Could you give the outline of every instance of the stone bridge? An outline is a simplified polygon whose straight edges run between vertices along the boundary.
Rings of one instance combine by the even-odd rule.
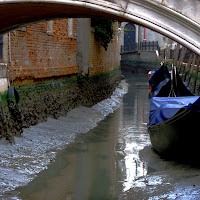
[[[110,18],[118,20],[132,22],[147,27],[168,37],[188,48],[199,55],[200,55],[200,0],[181,0],[177,1],[171,0],[111,0],[107,1],[103,0],[0,0],[0,33],[4,33],[19,27],[43,20],[47,20],[59,18],[72,17],[89,17],[100,16],[106,18]]]

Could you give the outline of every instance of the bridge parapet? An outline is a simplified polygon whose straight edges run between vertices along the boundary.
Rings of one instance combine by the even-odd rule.
[[[38,21],[49,19],[72,17],[92,17],[100,16],[106,18],[111,18],[122,21],[132,22],[136,24],[139,24],[158,32],[176,41],[196,53],[200,55],[200,4],[199,0],[182,0],[178,1],[170,0],[0,0],[0,33],[4,33],[21,26]]]
[[[194,22],[200,23],[200,12],[199,14],[200,6],[200,2],[197,0],[182,0],[178,1],[170,0],[155,0],[157,3],[162,4],[162,5],[179,13],[180,13],[186,17],[191,18],[189,19],[196,21]]]

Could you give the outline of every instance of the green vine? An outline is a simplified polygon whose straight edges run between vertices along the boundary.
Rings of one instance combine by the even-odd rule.
[[[96,40],[101,42],[101,44],[104,48],[106,51],[108,47],[108,45],[111,41],[112,43],[112,41],[114,37],[114,23],[115,21],[110,19],[94,18],[92,18],[91,21],[91,26],[95,28],[95,38]]]

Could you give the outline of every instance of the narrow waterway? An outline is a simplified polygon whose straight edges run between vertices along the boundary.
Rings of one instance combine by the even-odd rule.
[[[146,75],[141,75],[125,74],[126,80],[129,84],[128,89],[128,93],[124,95],[123,99],[119,108],[109,115],[94,128],[87,133],[82,134],[76,137],[75,141],[57,155],[55,161],[50,164],[47,169],[39,173],[37,177],[25,187],[18,188],[16,191],[21,199],[54,200],[74,199],[79,200],[96,199],[118,199],[124,193],[134,186],[134,181],[147,174],[147,166],[145,162],[140,159],[139,153],[144,147],[150,145],[149,137],[146,130],[148,119],[148,106],[149,108],[147,77]]]
[[[119,108],[109,115],[95,127],[86,133],[80,134],[76,136],[75,141],[70,143],[66,148],[58,153],[47,169],[40,172],[35,179],[26,186],[17,188],[12,194],[16,194],[13,199],[30,200],[98,200],[131,199],[135,200],[146,199],[200,199],[200,168],[197,166],[192,166],[186,163],[178,163],[174,161],[167,161],[162,159],[152,151],[149,137],[147,132],[147,128],[149,109],[147,75],[127,73],[125,73],[125,79],[128,84],[128,93],[124,95]]]

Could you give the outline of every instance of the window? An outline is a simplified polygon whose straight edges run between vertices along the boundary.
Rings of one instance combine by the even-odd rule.
[[[53,34],[53,20],[49,20],[51,21],[47,21],[47,34],[50,36],[54,35]]]
[[[0,60],[2,63],[3,59],[3,36],[0,36]]]
[[[68,36],[69,38],[73,38],[73,18],[68,18]]]

